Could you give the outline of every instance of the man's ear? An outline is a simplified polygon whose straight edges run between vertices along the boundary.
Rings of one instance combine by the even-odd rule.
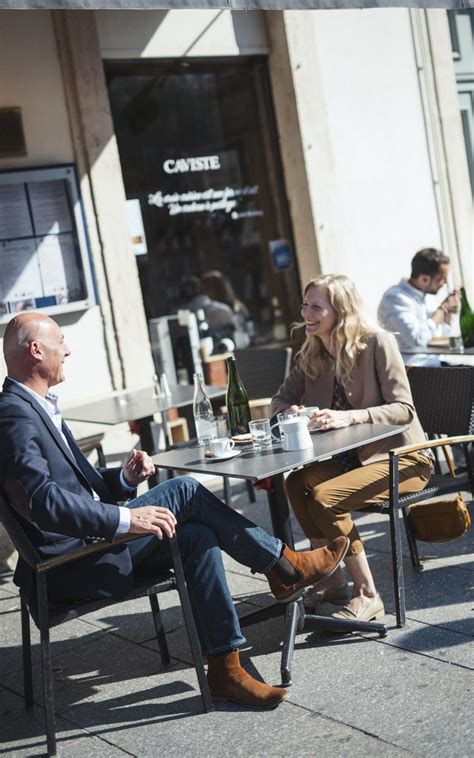
[[[427,274],[420,274],[418,278],[418,283],[421,289],[424,291],[429,287],[431,281],[431,277]]]
[[[42,360],[43,354],[41,343],[35,340],[34,340],[29,343],[27,350],[33,359],[37,360]]]

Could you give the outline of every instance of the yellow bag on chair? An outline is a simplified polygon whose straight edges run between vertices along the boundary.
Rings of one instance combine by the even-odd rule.
[[[430,503],[420,503],[410,506],[410,522],[415,538],[421,541],[436,543],[448,542],[462,536],[471,525],[471,518],[467,507],[461,495],[458,495],[455,500]]]

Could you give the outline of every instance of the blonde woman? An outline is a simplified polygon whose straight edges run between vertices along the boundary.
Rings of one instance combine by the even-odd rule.
[[[364,315],[361,298],[351,280],[341,275],[325,275],[312,279],[306,286],[301,310],[306,336],[295,366],[272,400],[272,415],[303,406],[318,406],[320,410],[310,415],[310,429],[328,430],[363,423],[379,423],[408,426],[408,431],[291,472],[286,482],[288,498],[302,528],[315,548],[341,535],[348,536],[350,544],[345,563],[353,582],[352,597],[341,567],[327,580],[311,590],[306,601],[309,606],[319,602],[349,602],[335,616],[360,620],[371,620],[384,615],[384,607],[369,567],[363,545],[351,515],[353,511],[387,499],[389,476],[388,454],[389,448],[422,442],[425,438],[414,408],[404,364],[393,336],[369,322]],[[428,454],[413,453],[400,458],[400,489],[402,493],[420,491],[428,484],[432,467]]]

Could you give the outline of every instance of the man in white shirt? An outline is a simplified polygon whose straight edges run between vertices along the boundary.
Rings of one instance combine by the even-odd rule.
[[[408,280],[402,279],[400,283],[389,288],[382,297],[378,311],[378,318],[383,327],[396,336],[405,364],[421,366],[440,366],[441,362],[438,356],[418,352],[414,355],[412,351],[425,347],[434,336],[447,335],[452,334],[457,323],[455,315],[460,310],[460,296],[458,290],[453,290],[438,306],[434,311],[430,311],[426,301],[426,295],[436,295],[446,283],[449,271],[449,257],[434,248],[426,248],[417,252],[411,261],[411,275]]]

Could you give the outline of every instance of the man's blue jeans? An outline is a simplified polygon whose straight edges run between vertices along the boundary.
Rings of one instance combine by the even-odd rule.
[[[198,632],[204,653],[215,654],[237,648],[245,642],[227,583],[221,553],[221,549],[240,563],[259,573],[263,573],[273,567],[281,555],[282,545],[280,540],[272,536],[226,505],[191,477],[179,477],[160,484],[129,503],[130,509],[147,505],[167,507],[177,518],[177,536],[189,593]],[[161,541],[152,535],[129,543],[133,566],[141,571],[169,569],[172,565],[168,540]]]

